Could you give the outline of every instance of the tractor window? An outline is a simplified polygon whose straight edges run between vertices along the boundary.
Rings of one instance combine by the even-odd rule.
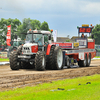
[[[43,38],[42,34],[33,34],[33,41],[36,42],[41,46],[42,44],[42,36]]]
[[[26,37],[26,41],[28,42],[32,41],[32,34],[28,34]]]
[[[48,35],[44,35],[44,43],[48,42]]]

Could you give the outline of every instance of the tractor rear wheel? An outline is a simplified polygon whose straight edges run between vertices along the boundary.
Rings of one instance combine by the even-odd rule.
[[[89,67],[91,62],[91,54],[89,52],[89,55],[87,59],[87,63],[86,66]]]
[[[53,53],[54,55],[55,46],[52,46],[50,51],[50,55],[47,55],[46,58],[46,69],[53,69],[54,60]]]
[[[82,60],[78,61],[79,68],[80,67],[86,67],[87,61],[87,56],[86,54],[84,60]]]
[[[45,70],[46,62],[45,57],[45,53],[42,51],[38,51],[35,57],[35,69],[39,71],[41,71]]]
[[[20,62],[18,62],[18,55],[16,51],[12,51],[10,54],[10,68],[13,70],[19,70],[20,66]]]
[[[67,66],[67,68],[70,68],[70,61],[69,56],[66,56],[65,61],[65,66]]]
[[[60,47],[55,47],[54,53],[53,56],[54,59],[53,68],[54,69],[58,70],[63,68],[63,55],[62,51]]]

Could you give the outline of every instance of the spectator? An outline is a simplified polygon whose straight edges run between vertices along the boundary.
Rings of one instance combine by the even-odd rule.
[[[82,32],[81,38],[84,38],[84,34]]]

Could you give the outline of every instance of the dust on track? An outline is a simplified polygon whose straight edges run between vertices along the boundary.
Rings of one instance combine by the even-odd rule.
[[[92,60],[90,67],[88,67],[74,68],[59,70],[49,70],[41,71],[37,71],[34,69],[29,69],[31,70],[27,69],[28,70],[24,69],[17,70],[15,71],[11,70],[9,65],[6,65],[0,66],[0,91],[3,91],[16,88],[27,86],[32,86],[38,84],[40,84],[46,82],[51,82],[56,80],[60,80],[70,78],[80,77],[84,76],[88,76],[96,74],[100,74],[100,60]]]

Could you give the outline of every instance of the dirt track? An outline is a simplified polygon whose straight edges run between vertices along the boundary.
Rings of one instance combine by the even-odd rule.
[[[54,80],[60,80],[68,78],[71,78],[83,76],[87,76],[95,74],[100,74],[100,60],[92,60],[90,67],[88,67],[74,68],[59,70],[53,70],[39,71],[33,70],[35,69],[29,70],[22,69],[15,71],[11,70],[9,65],[1,66],[0,67],[0,91],[11,89],[18,88],[16,87],[31,86],[37,84],[39,84],[45,82],[52,82]]]

